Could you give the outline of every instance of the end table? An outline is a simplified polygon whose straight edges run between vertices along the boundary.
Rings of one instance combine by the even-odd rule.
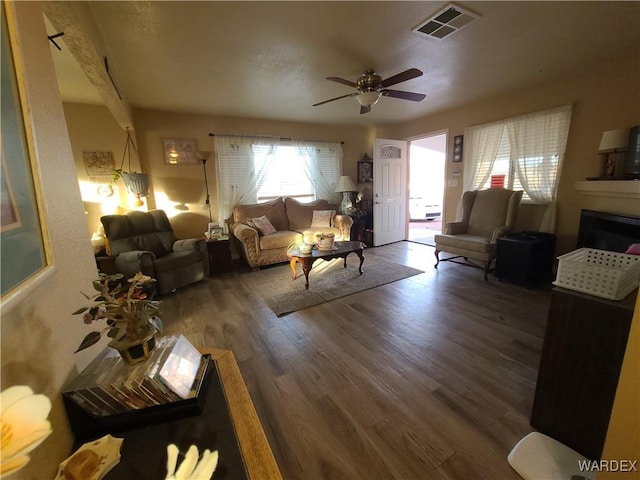
[[[212,240],[206,240],[207,248],[209,257],[210,271],[210,275],[228,272],[232,270],[232,260],[230,248],[230,239],[228,237]]]

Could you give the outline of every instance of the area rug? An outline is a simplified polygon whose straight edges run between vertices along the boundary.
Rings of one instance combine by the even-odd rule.
[[[247,273],[242,276],[249,289],[258,294],[278,317],[306,308],[422,273],[423,271],[392,262],[368,259],[365,257],[362,276],[358,269],[359,259],[354,255],[347,258],[347,268],[343,268],[343,259],[337,259],[329,261],[316,260],[309,275],[310,290],[305,290],[305,280],[301,266],[297,265],[298,278],[291,280],[291,270],[289,264],[265,268],[259,271]]]

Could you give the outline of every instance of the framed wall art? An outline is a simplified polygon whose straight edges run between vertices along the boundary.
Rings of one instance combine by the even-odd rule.
[[[178,165],[194,165],[199,163],[196,153],[197,151],[197,142],[195,139],[173,138],[162,139],[165,161],[167,164]]]
[[[373,183],[373,160],[365,153],[361,160],[358,161],[358,183]]]
[[[454,162],[462,162],[463,156],[463,135],[454,136],[453,161]]]
[[[37,175],[38,170],[33,155],[33,149],[26,128],[29,123],[26,117],[28,110],[23,105],[15,70],[14,60],[6,24],[6,16],[2,14],[1,60],[1,88],[3,97],[0,103],[2,122],[0,128],[1,141],[0,154],[0,251],[2,262],[0,292],[3,302],[10,296],[14,298],[22,285],[47,267],[48,263],[46,231],[42,215],[43,211]]]
[[[111,151],[83,151],[83,158],[87,174],[89,177],[98,176],[113,176],[115,165],[113,154]]]

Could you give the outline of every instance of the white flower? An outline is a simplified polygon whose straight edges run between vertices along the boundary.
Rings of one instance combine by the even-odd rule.
[[[198,463],[199,454],[198,449],[195,445],[191,445],[187,453],[176,473],[177,460],[179,452],[178,447],[174,444],[167,445],[167,475],[165,480],[209,480],[212,476],[217,466],[218,458],[218,451],[205,450],[202,455]]]
[[[42,443],[52,432],[50,422],[46,420],[51,409],[51,402],[46,396],[41,394],[35,395],[31,388],[27,386],[13,386],[0,393],[0,417],[1,435],[0,458],[0,476],[8,475],[18,470],[28,463],[29,459],[28,453]]]

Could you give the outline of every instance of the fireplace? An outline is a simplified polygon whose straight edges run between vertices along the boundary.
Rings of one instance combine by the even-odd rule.
[[[615,214],[590,210],[581,210],[581,216],[578,237],[577,248],[587,247],[601,250],[605,250],[624,253],[631,244],[636,243],[640,243],[640,217]]]

